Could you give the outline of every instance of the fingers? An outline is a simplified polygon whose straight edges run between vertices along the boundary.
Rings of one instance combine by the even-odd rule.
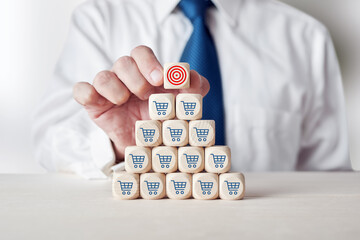
[[[132,50],[131,56],[124,56],[120,58],[115,62],[111,71],[103,71],[97,74],[95,78],[92,86],[87,83],[78,83],[74,88],[74,98],[88,109],[94,110],[97,113],[105,108],[114,104],[119,106],[127,102],[132,93],[142,100],[147,100],[152,93],[159,92],[172,92],[176,94],[180,92],[185,93],[200,93],[203,97],[207,94],[210,88],[209,83],[206,79],[193,70],[190,72],[191,84],[190,88],[177,90],[166,90],[162,89],[163,79],[163,69],[161,65],[150,48],[143,46],[139,46]]]
[[[190,73],[190,80],[191,78],[190,88],[186,89],[180,89],[179,92],[182,93],[196,93],[200,94],[204,97],[209,91],[210,89],[210,85],[208,81],[205,77],[202,76],[194,70],[191,70]]]
[[[89,83],[83,82],[79,82],[74,85],[73,90],[73,96],[76,101],[80,104],[84,106],[91,106],[102,105],[106,101],[102,96],[97,93],[93,87]]]
[[[135,48],[134,48],[131,53],[131,57],[133,58],[137,65],[142,75],[146,78],[148,82],[154,86],[158,86],[162,85],[163,81],[163,69],[153,52],[149,47],[143,46],[139,46]]]
[[[119,80],[115,73],[114,73],[110,71],[102,71],[97,74],[94,80],[93,85],[93,86],[97,92],[98,93],[105,98],[114,104],[119,105],[121,105],[125,103],[129,98],[131,94],[130,93],[126,86]]]
[[[154,92],[154,88],[144,77],[140,71],[135,61],[132,57],[127,56],[123,56],[116,61],[114,65],[112,70],[124,85],[133,93],[140,99],[145,100]]]
[[[89,114],[91,118],[96,118],[104,112],[111,108],[113,105],[112,103],[108,101],[97,92],[93,86],[88,83],[84,82],[80,82],[76,84],[75,84],[73,88],[73,96],[74,98],[77,102],[85,107]]]

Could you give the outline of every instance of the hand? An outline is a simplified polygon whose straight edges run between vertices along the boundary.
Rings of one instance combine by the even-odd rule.
[[[151,49],[145,46],[139,46],[131,51],[131,56],[124,56],[119,58],[114,64],[111,70],[102,71],[97,74],[92,85],[86,82],[80,82],[75,85],[73,91],[73,96],[76,101],[84,106],[90,117],[109,137],[112,140],[117,159],[120,160],[124,158],[125,147],[131,145],[135,145],[135,122],[139,120],[145,120],[149,119],[148,104],[148,99],[151,94],[168,92],[176,95],[178,92],[189,93],[198,93],[205,96],[210,89],[209,82],[195,71],[191,70],[190,74],[191,82],[191,87],[187,89],[177,90],[167,90],[163,89],[163,69],[156,57]]]

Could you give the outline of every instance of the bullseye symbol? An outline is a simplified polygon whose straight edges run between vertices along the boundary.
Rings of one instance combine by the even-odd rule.
[[[173,85],[180,85],[184,83],[187,77],[187,73],[185,69],[182,66],[176,65],[170,68],[167,73],[167,78],[169,82]]]

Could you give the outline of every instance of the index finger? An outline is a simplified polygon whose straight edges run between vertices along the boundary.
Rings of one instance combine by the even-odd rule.
[[[131,51],[131,56],[135,61],[141,73],[150,84],[154,86],[158,86],[162,85],[163,81],[163,68],[156,57],[151,48],[150,48],[146,46],[138,46]]]

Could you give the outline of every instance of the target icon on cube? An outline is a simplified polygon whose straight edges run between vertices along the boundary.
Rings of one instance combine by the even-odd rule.
[[[170,68],[167,73],[167,78],[171,84],[176,85],[180,85],[184,83],[187,77],[187,73],[185,69],[182,66],[176,65]]]
[[[177,64],[171,64],[165,67],[167,70],[165,71],[165,75],[164,88],[167,89],[175,89],[188,88],[190,84],[189,81],[189,75],[190,69],[188,64],[184,63],[181,63]]]

